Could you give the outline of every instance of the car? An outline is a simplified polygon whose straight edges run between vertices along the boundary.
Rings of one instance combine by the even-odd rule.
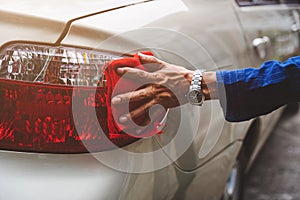
[[[201,106],[185,105],[167,110],[160,117],[156,127],[161,134],[138,136],[131,132],[111,132],[108,125],[107,86],[106,82],[109,78],[104,75],[103,68],[114,60],[131,56],[138,52],[150,51],[161,60],[183,66],[189,69],[224,70],[247,67],[258,67],[262,62],[272,59],[283,60],[291,56],[299,54],[299,31],[300,27],[299,8],[299,1],[291,0],[219,0],[215,1],[197,0],[109,0],[97,1],[93,0],[51,1],[25,0],[21,2],[17,0],[1,1],[0,15],[0,102],[0,200],[52,200],[149,199],[179,199],[224,200],[241,199],[244,178],[280,116],[283,108],[266,115],[245,122],[231,123],[225,120],[222,108],[218,100],[207,101]]]

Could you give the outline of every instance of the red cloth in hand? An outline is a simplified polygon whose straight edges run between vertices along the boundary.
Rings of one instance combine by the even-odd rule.
[[[108,127],[110,134],[118,134],[122,132],[128,133],[132,136],[137,137],[142,137],[151,136],[159,133],[162,131],[157,130],[157,126],[162,118],[164,113],[159,117],[155,119],[152,119],[151,124],[148,124],[146,130],[139,135],[136,134],[137,127],[139,126],[130,119],[124,124],[119,123],[119,117],[124,114],[128,113],[129,109],[129,103],[126,104],[114,105],[111,104],[111,100],[114,96],[136,90],[140,84],[133,81],[125,78],[121,78],[116,72],[116,68],[123,66],[141,69],[142,70],[147,70],[141,63],[138,55],[136,54],[132,57],[128,57],[112,61],[105,66],[106,67],[105,71],[105,75],[107,82],[107,98],[108,120]],[[148,116],[142,116],[138,118],[138,122],[142,122]],[[148,55],[154,55],[150,52],[142,52]]]

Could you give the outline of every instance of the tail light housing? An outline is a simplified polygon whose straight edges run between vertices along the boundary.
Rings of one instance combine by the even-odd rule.
[[[107,125],[107,114],[105,90],[105,78],[101,69],[103,64],[114,59],[122,57],[120,54],[66,47],[56,47],[40,45],[22,44],[15,44],[5,48],[0,55],[0,149],[7,150],[33,152],[62,153],[72,153],[97,152],[123,146],[131,143],[137,139],[126,134],[118,133],[109,133]]]

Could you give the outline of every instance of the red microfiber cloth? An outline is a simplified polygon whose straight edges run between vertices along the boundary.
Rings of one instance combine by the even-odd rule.
[[[123,66],[129,67],[136,68],[147,71],[145,67],[141,63],[138,54],[136,54],[132,57],[127,57],[120,59],[112,61],[103,67],[106,67],[105,72],[106,81],[107,85],[107,98],[108,120],[108,127],[110,134],[118,134],[122,132],[129,134],[134,137],[148,137],[157,134],[162,133],[157,128],[165,113],[163,112],[157,119],[152,119],[151,124],[148,124],[144,131],[141,134],[137,135],[136,132],[139,123],[146,119],[149,116],[140,116],[134,123],[130,118],[129,123],[123,124],[119,123],[119,117],[129,112],[129,104],[112,105],[111,102],[112,97],[117,96],[115,95],[126,93],[138,89],[141,84],[125,78],[121,78],[121,76],[116,73],[116,68]],[[143,52],[143,54],[154,55],[150,52]],[[142,104],[143,102],[139,103]]]

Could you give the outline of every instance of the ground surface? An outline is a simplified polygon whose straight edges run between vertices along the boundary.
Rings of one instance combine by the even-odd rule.
[[[275,128],[271,136],[266,143],[249,173],[246,178],[244,196],[244,200],[300,200],[300,109],[294,105],[293,107],[289,107]]]

